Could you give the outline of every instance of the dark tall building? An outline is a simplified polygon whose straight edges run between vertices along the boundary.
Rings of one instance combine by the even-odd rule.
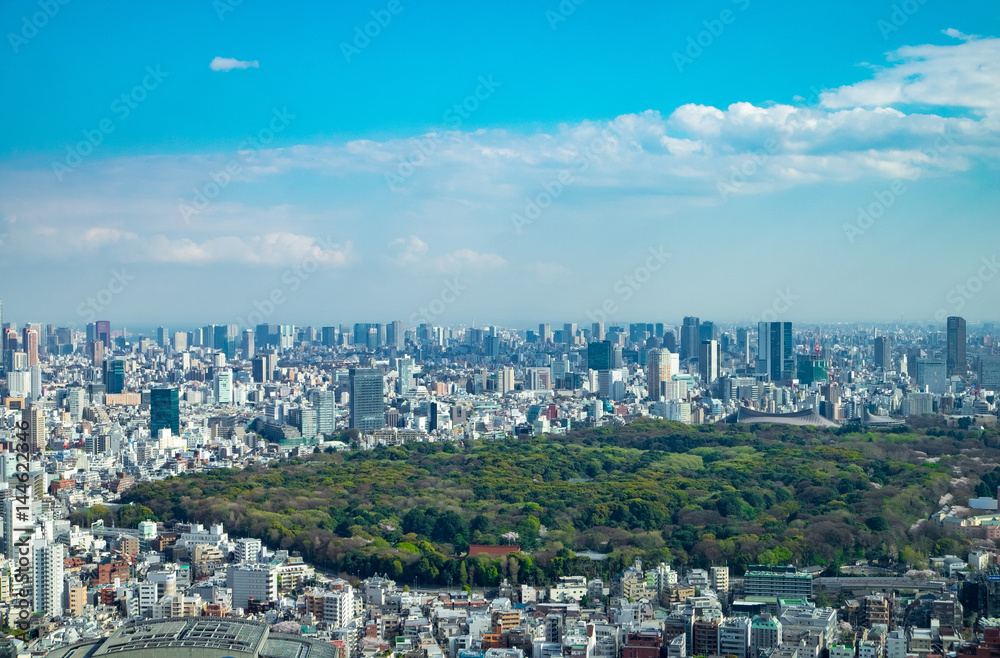
[[[588,344],[588,368],[594,370],[610,370],[612,359],[612,345],[610,341],[595,341]]]
[[[698,357],[700,346],[700,319],[692,316],[683,318],[683,324],[681,328],[681,335],[680,356],[681,360],[696,358]]]
[[[891,360],[891,347],[888,337],[884,336],[877,336],[874,340],[874,367],[888,372],[892,369]]]
[[[96,321],[96,334],[95,339],[102,341],[106,349],[110,350],[112,346],[110,332],[110,321]]]
[[[772,382],[778,382],[793,378],[796,370],[793,352],[792,322],[759,322],[758,328],[757,374],[767,374]]]
[[[701,343],[708,340],[718,340],[719,336],[719,332],[713,322],[706,321],[699,324],[699,339]]]
[[[333,326],[322,327],[322,345],[330,347],[335,347],[337,344],[337,327]]]
[[[107,393],[118,394],[124,392],[125,384],[125,361],[122,359],[114,359],[108,364],[105,381]]]
[[[152,437],[157,437],[160,429],[169,429],[174,436],[180,436],[180,422],[178,389],[173,387],[158,387],[150,390],[150,408],[151,412],[150,431]]]
[[[378,369],[371,369],[351,368],[349,372],[350,402],[350,428],[355,428],[363,432],[381,429],[384,425],[385,417],[383,381],[382,371]]]
[[[236,324],[228,325],[214,325],[214,348],[222,352],[228,360],[234,358],[237,346],[239,328]]]
[[[967,370],[966,347],[966,322],[964,318],[952,316],[947,318],[947,374],[965,376]]]
[[[405,330],[402,321],[396,320],[386,325],[386,343],[389,348],[399,351],[404,350]]]
[[[275,324],[258,324],[255,329],[254,337],[255,341],[255,352],[261,353],[269,351],[270,348],[278,348],[280,345],[280,334],[279,325]]]
[[[157,344],[162,348],[166,349],[170,344],[169,330],[165,327],[158,327],[156,332],[156,336]]]

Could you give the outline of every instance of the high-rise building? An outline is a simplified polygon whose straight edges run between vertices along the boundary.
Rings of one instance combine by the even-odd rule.
[[[229,368],[222,368],[214,372],[214,393],[216,404],[227,405],[233,403],[233,392],[232,388],[233,380],[233,371]]]
[[[95,322],[95,339],[103,341],[106,348],[110,349],[112,345],[110,325],[110,321],[104,320]]]
[[[252,359],[252,373],[253,381],[257,383],[262,383],[270,381],[271,376],[271,372],[269,367],[270,361],[267,354],[259,354]]]
[[[39,538],[32,541],[33,557],[33,580],[32,584],[33,604],[35,613],[44,613],[57,617],[61,616],[63,611],[64,569],[64,545],[57,542],[50,542],[43,538]]]
[[[242,331],[240,345],[240,349],[242,352],[242,358],[249,360],[254,356],[255,348],[255,342],[254,331],[251,329],[246,329]]]
[[[397,320],[390,323],[386,326],[386,343],[389,348],[399,351],[403,350],[405,346],[405,330],[402,321]]]
[[[169,330],[165,327],[157,327],[156,336],[157,344],[162,348],[167,349],[169,346]]]
[[[91,360],[91,364],[95,367],[102,367],[104,362],[104,353],[105,343],[101,340],[95,340],[90,345],[89,353]]]
[[[322,328],[322,345],[329,347],[335,347],[338,343],[338,331],[336,326],[327,326]]]
[[[550,324],[540,323],[538,332],[539,342],[544,343],[552,342],[552,332]]]
[[[612,346],[611,341],[593,341],[588,344],[588,361],[587,368],[594,370],[607,370],[612,368]]]
[[[700,321],[699,317],[689,316],[684,318],[681,331],[680,359],[685,360],[698,357],[700,342]]]
[[[922,358],[917,360],[916,367],[916,379],[918,387],[922,390],[926,387],[930,393],[940,395],[946,393],[948,376],[946,362],[939,359]]]
[[[38,353],[39,347],[38,343],[39,339],[38,332],[34,329],[26,326],[23,330],[23,351],[27,354],[29,367],[34,366],[39,364]]]
[[[107,393],[116,394],[124,392],[125,386],[125,359],[115,359],[110,362],[107,372],[106,381]]]
[[[577,323],[565,323],[563,331],[563,342],[569,345],[573,345],[576,343]]]
[[[791,322],[759,322],[758,328],[757,374],[767,374],[773,382],[779,382],[793,378],[796,371],[793,350],[792,326]]]
[[[514,368],[509,366],[503,366],[498,373],[498,390],[501,395],[505,395],[510,392],[514,391],[515,383]]]
[[[966,322],[964,318],[955,316],[947,317],[947,372],[949,376],[954,375],[965,376],[967,372],[966,345]]]
[[[413,387],[413,374],[414,364],[413,359],[407,357],[398,360],[398,391],[401,396],[407,396]]]
[[[46,445],[46,426],[44,413],[42,407],[34,404],[28,407],[26,414],[29,425],[28,434],[30,447],[33,453],[43,450]]]
[[[979,357],[978,378],[978,384],[981,389],[996,391],[1000,389],[1000,355],[983,355]]]
[[[874,339],[874,367],[884,371],[888,371],[892,370],[891,359],[891,348],[888,336],[876,336]]]
[[[663,393],[661,383],[669,381],[674,373],[672,370],[671,352],[665,348],[656,348],[649,350],[647,357],[647,380],[648,396],[650,400],[657,401],[662,399]]]
[[[705,340],[701,342],[699,356],[699,371],[702,381],[706,385],[711,385],[718,379],[721,357],[721,353],[719,342],[714,340]]]
[[[313,389],[309,394],[309,399],[311,403],[316,411],[316,432],[322,435],[335,433],[336,429],[336,392],[331,390]]]
[[[71,422],[75,423],[81,421],[83,410],[86,406],[88,396],[86,391],[81,386],[74,386],[67,389],[67,399],[70,417]]]
[[[178,389],[174,387],[157,387],[150,390],[150,433],[153,438],[157,437],[160,429],[170,429],[173,436],[180,436],[180,422]]]
[[[604,322],[593,322],[591,330],[591,341],[603,341],[605,338]]]
[[[177,352],[185,352],[188,348],[188,336],[187,332],[174,332],[173,339],[173,350]]]
[[[350,426],[363,432],[381,429],[384,425],[385,410],[384,405],[384,382],[381,370],[373,369],[351,368],[349,372],[350,404]]]

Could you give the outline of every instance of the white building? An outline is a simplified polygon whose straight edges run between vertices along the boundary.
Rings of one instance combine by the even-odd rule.
[[[351,585],[346,581],[339,579],[333,583],[334,590],[325,594],[323,600],[323,618],[325,622],[337,628],[346,626],[356,617],[356,608],[354,591]]]
[[[256,538],[241,538],[236,540],[235,545],[235,560],[239,563],[257,563],[261,552],[262,546],[261,540]]]
[[[227,585],[232,591],[233,607],[247,609],[250,600],[261,602],[274,601],[277,597],[277,580],[278,570],[276,565],[267,564],[259,565],[247,565],[229,565],[227,569]]]
[[[53,616],[61,616],[63,611],[63,574],[64,545],[58,543],[50,542],[45,539],[37,539],[32,542],[33,548],[33,578],[32,587],[34,611],[47,613]]]

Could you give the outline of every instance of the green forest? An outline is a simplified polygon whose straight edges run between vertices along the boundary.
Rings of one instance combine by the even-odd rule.
[[[271,547],[295,551],[324,571],[360,577],[384,573],[402,583],[485,586],[506,578],[515,583],[542,584],[564,574],[610,575],[640,557],[646,565],[665,561],[679,568],[727,564],[737,575],[750,563],[835,566],[861,559],[925,568],[929,556],[966,551],[968,539],[942,534],[935,523],[920,521],[950,500],[962,503],[1000,481],[997,431],[905,426],[882,432],[801,427],[728,425],[696,426],[646,419],[621,427],[605,427],[524,440],[417,443],[350,453],[317,453],[264,467],[183,475],[135,486],[122,499],[158,521],[223,522],[232,535],[260,537]],[[517,544],[521,551],[500,559],[467,555],[469,544]],[[577,554],[583,551],[607,554],[600,562]],[[127,522],[137,524],[141,515],[131,511]],[[76,512],[80,522],[93,512]]]

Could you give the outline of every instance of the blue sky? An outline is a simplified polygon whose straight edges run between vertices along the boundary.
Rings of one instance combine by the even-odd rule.
[[[126,4],[98,13],[73,0],[52,3],[47,17],[37,1],[1,5],[0,132],[0,294],[9,320],[84,323],[93,313],[129,325],[272,321],[306,324],[420,319],[444,324],[638,320],[677,322],[689,313],[723,321],[749,321],[772,308],[779,291],[793,299],[782,320],[929,320],[943,311],[994,320],[1000,286],[981,265],[997,244],[1000,16],[995,3],[891,2],[794,3],[747,0],[698,3],[516,2],[425,3],[418,1],[337,3],[189,2]],[[671,255],[646,272],[650,247]],[[531,219],[532,203],[555,197]],[[880,217],[859,220],[859,209],[873,209]],[[107,285],[125,270],[127,285]]]

